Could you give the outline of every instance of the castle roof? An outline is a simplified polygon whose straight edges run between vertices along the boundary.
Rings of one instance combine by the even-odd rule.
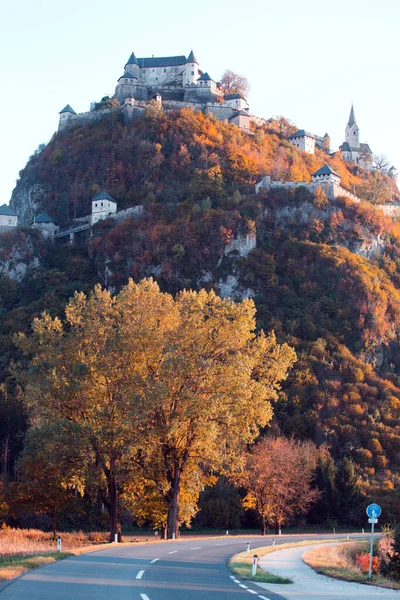
[[[196,80],[198,81],[214,81],[209,75],[207,72],[203,74]]]
[[[364,153],[367,153],[372,154],[372,152],[371,148],[370,148],[368,143],[360,143],[360,151]]]
[[[341,146],[338,148],[343,152],[348,152],[365,153],[372,154],[372,151],[367,143],[360,143],[360,147],[353,147],[347,142],[343,142]]]
[[[318,170],[314,173],[313,172],[312,176],[325,175],[334,175],[338,177],[341,177],[333,170],[332,170],[330,166],[326,164]]]
[[[178,66],[186,64],[186,56],[180,55],[182,56],[162,57],[138,58],[138,63],[141,68],[152,67],[157,67]]]
[[[239,110],[241,111],[234,112],[236,113],[230,117],[229,120],[234,119],[236,117],[241,116],[245,116],[249,117],[249,113],[243,110]]]
[[[128,72],[125,72],[118,80],[119,82],[119,80],[124,78],[137,79],[137,77]]]
[[[117,202],[107,193],[108,192],[103,191],[95,197],[92,201],[96,201],[105,200],[111,201],[115,203]]]
[[[246,99],[242,94],[237,92],[238,93],[225,94],[224,96],[224,100],[242,99],[246,101]]]
[[[286,139],[292,139],[302,137],[307,137],[315,139],[316,137],[314,134],[307,132],[303,129],[304,130],[298,130],[293,134],[287,137],[289,138]]]
[[[358,126],[357,125],[355,117],[354,108],[352,103],[352,105],[349,119],[348,124],[349,127],[353,127],[354,125]]]
[[[198,60],[197,62],[196,58],[194,54],[192,49],[186,61],[186,63],[194,63],[198,64]]]
[[[8,205],[4,204],[0,206],[0,215],[13,216],[17,216],[17,213],[11,208]]]
[[[76,113],[68,103],[64,108],[64,109],[61,110],[59,114],[65,113],[69,113],[76,114]]]
[[[51,216],[46,213],[42,213],[35,217],[34,222],[37,223],[55,223],[55,222]]]
[[[133,64],[137,65],[138,63],[137,59],[134,53],[135,52],[132,52],[128,61],[126,64],[126,65],[130,65]]]

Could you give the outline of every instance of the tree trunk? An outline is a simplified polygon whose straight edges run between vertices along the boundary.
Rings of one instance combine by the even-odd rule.
[[[108,481],[108,501],[106,504],[107,509],[109,513],[110,523],[110,542],[114,542],[116,533],[118,536],[118,541],[121,542],[122,540],[121,531],[120,516],[119,499],[118,486],[116,480],[113,478]]]
[[[168,512],[167,531],[167,535],[168,539],[173,539],[175,533],[175,538],[177,538],[179,533],[179,511],[180,489],[181,483],[179,469],[175,469],[174,475],[171,484],[170,496],[168,504]]]
[[[262,519],[263,525],[263,535],[266,535],[266,529],[267,531],[266,524],[266,519],[264,515],[263,515]]]

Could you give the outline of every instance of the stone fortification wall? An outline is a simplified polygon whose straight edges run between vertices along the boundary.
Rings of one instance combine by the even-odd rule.
[[[144,211],[144,205],[137,205],[117,212],[109,215],[107,218],[113,219],[113,220],[118,222],[122,221],[130,216],[133,218],[138,218],[143,215]]]
[[[396,220],[400,220],[400,203],[392,203],[394,204],[390,204],[376,205],[376,208],[382,210],[382,211],[385,215],[390,217]]]
[[[318,187],[321,187],[327,196],[329,198],[333,200],[338,197],[346,197],[356,202],[360,202],[359,198],[339,185],[331,182],[296,182],[290,181],[286,182],[276,181],[271,181],[271,177],[267,176],[255,184],[255,193],[258,194],[261,189],[276,189],[280,188],[291,189],[295,189],[301,187],[306,187],[311,193],[315,193]]]

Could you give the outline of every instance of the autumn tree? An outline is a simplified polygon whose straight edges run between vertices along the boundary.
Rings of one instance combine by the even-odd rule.
[[[225,94],[239,93],[245,97],[247,97],[250,89],[249,83],[246,77],[242,75],[236,73],[230,70],[226,70],[223,74],[221,78],[220,84]]]
[[[6,497],[12,514],[16,516],[24,512],[32,512],[36,514],[44,514],[50,518],[54,536],[56,536],[57,521],[60,515],[67,511],[76,509],[77,494],[83,490],[85,453],[77,428],[68,423],[63,424],[59,423],[50,427],[46,426],[39,428],[33,427],[28,433],[23,452],[19,462],[18,481],[10,484]]]
[[[136,284],[132,280],[114,297],[98,285],[89,296],[76,293],[67,306],[65,324],[45,314],[33,323],[33,335],[30,339],[20,336],[19,343],[32,357],[31,368],[27,374],[27,398],[37,419],[50,423],[59,420],[74,423],[90,448],[107,484],[108,494],[104,500],[110,514],[110,531],[113,535],[118,529],[118,496],[139,471],[158,484],[156,488],[167,508],[168,537],[177,532],[180,521],[182,482],[190,479],[189,474],[201,466],[218,466],[238,456],[244,444],[251,442],[258,432],[272,417],[271,401],[276,398],[276,390],[296,358],[294,351],[286,345],[279,346],[273,335],[255,334],[255,309],[253,301],[245,300],[238,304],[205,291],[180,293],[175,300],[150,279]]]
[[[390,167],[390,163],[386,155],[380,154],[381,155],[375,154],[373,156],[373,165],[374,169],[375,169],[382,173],[386,173],[389,167]]]
[[[297,442],[282,437],[274,439],[266,438],[256,444],[248,453],[245,467],[242,473],[234,476],[234,480],[248,491],[244,501],[244,507],[255,509],[260,516],[264,535],[269,524],[275,527],[276,532],[293,517],[307,512],[311,504],[317,500],[320,494],[318,490],[312,485],[315,472],[318,453],[313,443],[309,442]]]

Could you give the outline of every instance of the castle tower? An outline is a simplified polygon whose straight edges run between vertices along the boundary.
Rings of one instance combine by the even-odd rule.
[[[360,148],[359,135],[359,128],[356,122],[354,108],[352,104],[349,120],[346,126],[345,135],[345,141],[349,144],[350,148]]]
[[[135,76],[138,80],[140,76],[140,69],[139,64],[135,55],[133,51],[128,61],[125,66],[125,72],[131,73],[134,77]]]
[[[66,128],[73,121],[77,119],[77,115],[75,111],[73,110],[69,104],[68,104],[60,111],[59,116],[60,114],[59,122],[59,126],[58,130],[60,131]]]
[[[183,83],[184,87],[186,86],[195,85],[199,77],[198,63],[192,49],[186,61],[185,65],[185,69],[183,79]]]

